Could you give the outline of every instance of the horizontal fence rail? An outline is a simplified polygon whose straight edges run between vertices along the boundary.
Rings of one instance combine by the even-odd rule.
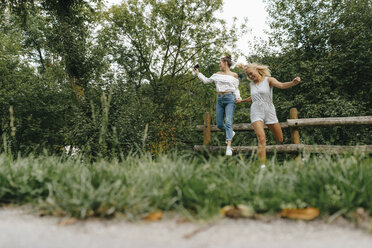
[[[319,118],[315,118],[293,119],[288,119],[287,122],[289,127],[296,127],[317,126],[333,126],[354,125],[371,125],[372,123],[372,116],[358,116],[356,117],[339,117]]]
[[[281,128],[290,128],[291,138],[292,144],[288,144],[272,146],[266,146],[266,152],[271,153],[275,152],[280,153],[298,153],[302,152],[317,153],[339,154],[355,152],[372,153],[372,145],[354,146],[322,145],[310,145],[300,144],[300,140],[299,127],[320,127],[361,125],[372,125],[372,116],[340,117],[316,118],[310,118],[298,119],[298,112],[296,108],[290,108],[289,119],[285,122],[280,123]],[[213,152],[221,152],[225,150],[226,146],[209,146],[211,143],[211,132],[222,131],[215,125],[211,125],[211,117],[209,113],[204,113],[204,125],[196,125],[196,131],[203,132],[203,145],[195,145],[194,150],[198,152],[206,151]],[[233,146],[232,148],[234,153],[245,152],[257,152],[257,146]],[[254,131],[253,126],[249,123],[233,124],[233,131]],[[267,129],[266,124],[264,129]]]
[[[233,124],[233,130],[236,131],[252,131],[254,130],[252,125],[249,123],[242,123],[238,124]],[[211,125],[211,131],[214,132],[221,131],[216,125]],[[203,125],[197,125],[196,127],[196,131],[202,132],[204,127]],[[287,122],[281,122],[280,124],[282,128],[287,128],[289,127]],[[266,129],[268,128],[265,124],[264,127]]]
[[[318,126],[332,126],[355,125],[372,125],[372,116],[358,116],[356,117],[340,117],[320,118],[316,118],[294,119],[288,119],[287,122],[281,122],[280,124],[282,129],[285,128],[295,127]],[[253,126],[249,123],[241,123],[239,124],[233,124],[233,131],[254,131]],[[211,131],[214,132],[221,131],[216,125],[211,125]],[[204,125],[196,125],[196,131],[202,132],[204,128]],[[265,124],[265,130],[267,127]]]
[[[322,145],[315,145],[293,144],[287,144],[283,145],[272,145],[266,146],[266,153],[298,153],[302,152],[313,153],[339,154],[351,153],[355,152],[360,153],[372,153],[372,145],[360,146],[344,146]],[[194,150],[198,152],[206,151],[211,152],[223,152],[226,150],[226,146],[211,146],[195,145]],[[233,146],[232,149],[235,154],[240,152],[244,153],[251,152],[257,152],[257,146]]]

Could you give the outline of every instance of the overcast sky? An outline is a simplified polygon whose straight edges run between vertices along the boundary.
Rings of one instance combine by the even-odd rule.
[[[267,24],[267,13],[265,9],[265,5],[262,0],[223,0],[224,4],[222,13],[218,13],[218,17],[225,19],[228,23],[232,22],[233,17],[237,17],[241,22],[244,18],[248,18],[248,26],[252,31],[239,39],[238,44],[238,49],[242,50],[245,55],[249,55],[248,45],[248,41],[254,39],[254,37],[261,38],[266,40],[268,36],[264,34],[263,30],[269,30],[269,26]],[[124,0],[105,0],[110,4],[117,4],[122,2]],[[244,62],[241,57],[238,62]]]
[[[265,9],[265,5],[262,0],[224,0],[223,12],[218,15],[230,23],[231,23],[233,17],[237,17],[239,21],[245,19],[243,18],[248,18],[248,25],[252,32],[247,34],[238,41],[238,46],[244,53],[248,54],[248,48],[247,44],[248,40],[253,40],[254,37],[260,38],[267,39],[267,35],[262,31],[270,29],[267,23],[267,13]]]

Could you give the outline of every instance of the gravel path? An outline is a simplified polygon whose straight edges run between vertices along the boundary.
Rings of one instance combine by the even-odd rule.
[[[329,248],[335,247],[340,248],[372,248],[372,235],[358,229],[353,228],[347,224],[328,225],[320,221],[308,222],[284,220],[274,220],[267,223],[261,221],[246,219],[233,220],[229,219],[223,219],[211,224],[180,223],[175,217],[156,222],[149,223],[145,222],[133,223],[121,220],[99,220],[78,221],[70,225],[60,225],[61,219],[53,217],[38,217],[32,214],[28,214],[20,208],[0,208],[0,248],[16,248],[21,247],[34,248],[66,248],[90,248],[107,247],[114,248],[118,247],[139,248],[166,248],[170,247],[189,248],[248,247],[252,248],[257,247],[261,248],[272,247],[294,248],[303,247],[316,248],[320,247]]]

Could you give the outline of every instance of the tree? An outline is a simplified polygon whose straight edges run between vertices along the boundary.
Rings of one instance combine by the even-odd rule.
[[[233,29],[227,29],[222,21],[214,17],[213,13],[222,7],[222,0],[206,1],[187,0],[179,1],[172,0],[162,1],[137,1],[129,0],[118,6],[114,6],[107,14],[107,24],[105,30],[110,39],[106,39],[112,52],[113,61],[117,62],[127,74],[129,83],[133,83],[138,88],[142,85],[148,83],[152,89],[153,100],[166,109],[176,86],[185,82],[183,76],[189,74],[193,64],[197,60],[206,66],[220,57],[227,44],[233,45],[237,39],[237,32]]]
[[[288,109],[293,106],[299,108],[302,117],[350,116],[361,115],[370,115],[372,102],[371,95],[372,59],[372,3],[368,0],[327,0],[323,1],[317,0],[313,1],[301,0],[266,0],[267,7],[271,21],[272,30],[268,47],[261,49],[265,51],[276,50],[269,48],[277,47],[280,52],[268,52],[254,56],[249,59],[254,59],[270,65],[274,76],[281,80],[288,80],[297,75],[301,76],[303,80],[300,86],[284,91],[275,91],[278,111],[281,120],[287,118]],[[359,143],[357,136],[358,130],[354,130],[337,128],[337,131],[332,132],[322,131],[319,137],[329,137],[324,140],[330,140],[331,136],[340,143],[346,143],[352,139]]]
[[[309,78],[315,79],[324,86],[329,87],[329,93],[336,91],[341,97],[351,101],[359,99],[365,111],[372,103],[370,96],[372,92],[370,86],[372,74],[371,69],[372,65],[371,52],[372,38],[372,3],[368,0],[332,0],[322,1],[286,0],[282,1],[274,0],[268,2],[269,12],[272,17],[271,27],[273,30],[271,42],[281,46],[283,54],[292,53],[293,64],[297,64],[296,69],[314,75]]]
[[[225,55],[226,47],[234,47],[239,33],[235,25],[229,29],[223,21],[215,18],[215,12],[221,9],[223,0],[159,0],[127,1],[103,13],[101,1],[65,0],[0,0],[1,14],[6,13],[7,18],[2,18],[0,38],[3,51],[0,71],[2,87],[0,91],[3,131],[11,134],[9,107],[13,105],[17,132],[12,141],[16,148],[23,151],[37,146],[51,149],[65,145],[75,145],[91,156],[116,154],[120,151],[127,152],[137,146],[148,148],[155,152],[166,150],[178,144],[189,145],[195,143],[194,126],[199,123],[205,110],[214,111],[215,90],[213,85],[206,86],[200,83],[190,71],[197,61],[207,76],[216,71],[219,58]],[[245,32],[244,26],[240,31]]]
[[[108,57],[112,64],[116,63],[118,69],[124,72],[125,87],[134,89],[140,106],[150,98],[153,104],[145,106],[153,108],[153,120],[159,128],[155,133],[168,133],[169,128],[178,125],[174,122],[181,119],[175,115],[183,94],[190,94],[190,85],[194,80],[190,73],[191,69],[196,61],[201,64],[206,71],[215,70],[216,61],[221,57],[227,45],[234,47],[238,34],[235,26],[228,28],[222,20],[217,19],[213,14],[222,8],[222,0],[149,0],[139,1],[129,0],[120,5],[112,7],[106,15],[106,22],[105,27],[101,33],[101,42],[111,50]]]
[[[100,0],[94,0],[90,1],[78,0],[2,0],[2,7],[8,6],[18,17],[26,34],[25,41],[25,45],[29,48],[33,48],[36,52],[37,60],[43,69],[45,69],[45,60],[44,56],[49,56],[61,61],[64,66],[70,84],[74,92],[78,102],[85,101],[88,86],[91,81],[100,72],[100,67],[104,67],[101,53],[94,48],[92,36],[93,30],[96,26],[100,16],[97,12],[99,12],[101,7]]]
[[[57,153],[64,143],[63,129],[65,125],[65,119],[71,118],[71,114],[69,110],[71,103],[69,95],[71,93],[58,83],[61,75],[57,69],[46,66],[44,73],[41,75],[36,73],[31,61],[27,61],[28,55],[33,52],[33,48],[25,48],[24,41],[26,40],[21,28],[8,11],[3,11],[0,23],[0,107],[1,137],[7,141],[1,150],[10,150],[16,154],[18,153],[25,154],[31,152],[41,152],[44,148]]]

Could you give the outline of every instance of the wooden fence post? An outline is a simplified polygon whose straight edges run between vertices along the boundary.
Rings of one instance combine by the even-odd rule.
[[[291,134],[291,138],[292,144],[300,144],[300,138],[299,131],[298,127],[291,127],[290,130]],[[290,119],[298,119],[298,112],[296,108],[291,108],[290,111]]]
[[[204,113],[204,118],[203,135],[203,145],[207,146],[210,145],[211,141],[211,117],[209,112],[205,112],[207,113]]]

